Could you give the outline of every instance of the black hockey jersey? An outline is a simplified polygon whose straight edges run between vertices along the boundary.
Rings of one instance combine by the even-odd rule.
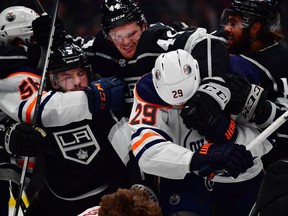
[[[24,47],[8,46],[0,46],[0,66],[1,70],[0,77],[1,79],[7,76],[7,74],[11,73],[16,71],[14,70],[21,66],[24,66],[28,64],[27,55],[26,51]]]
[[[288,49],[275,42],[274,44],[264,49],[257,52],[253,52],[246,54],[239,55],[246,60],[255,67],[254,71],[251,67],[246,67],[244,71],[245,71],[245,76],[248,77],[254,76],[254,80],[249,80],[255,83],[255,80],[258,80],[258,84],[266,90],[269,91],[269,99],[273,101],[278,97],[283,97],[283,93],[287,95],[288,93],[288,73],[287,69],[288,65]],[[242,68],[241,70],[243,71],[243,61],[237,64],[232,60],[231,64],[234,64],[233,68]],[[239,56],[232,56],[231,59],[235,58],[239,58]]]
[[[92,120],[85,120],[72,123],[62,127],[51,127],[45,128],[47,136],[44,154],[45,162],[45,176],[48,187],[58,196],[64,199],[76,199],[82,196],[87,196],[99,193],[105,190],[108,186],[114,189],[118,187],[127,187],[122,181],[128,176],[125,170],[124,164],[120,160],[109,141],[108,136],[110,130],[115,123],[109,112],[103,111],[93,116]],[[127,184],[129,180],[125,179],[125,183]]]
[[[126,117],[129,116],[133,100],[133,89],[138,79],[145,74],[152,71],[156,58],[162,53],[178,49],[183,49],[191,53],[193,57],[197,60],[202,74],[206,74],[202,77],[213,76],[223,76],[227,73],[229,62],[229,56],[224,42],[219,38],[207,33],[205,28],[196,28],[192,30],[180,31],[176,31],[172,28],[161,23],[157,23],[150,26],[147,30],[142,33],[137,46],[136,57],[131,60],[125,60],[117,49],[112,43],[105,39],[102,30],[95,37],[88,39],[80,39],[79,37],[74,39],[76,43],[81,44],[83,49],[89,57],[93,66],[93,71],[105,77],[112,76],[118,76],[119,78],[123,78],[127,85],[125,97],[126,102],[129,104],[129,108],[126,113]]]

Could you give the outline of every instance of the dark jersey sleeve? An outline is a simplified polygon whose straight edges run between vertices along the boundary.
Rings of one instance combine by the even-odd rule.
[[[197,43],[197,45],[193,48],[191,53],[194,58],[198,61],[200,72],[201,78],[205,77],[216,76],[224,77],[227,75],[229,66],[229,54],[227,50],[226,46],[223,41],[219,40],[215,38],[207,38]]]
[[[168,40],[166,41],[172,44],[170,45],[168,51],[179,49],[183,49],[191,53],[193,57],[197,60],[199,65],[201,78],[215,76],[225,77],[227,75],[229,66],[229,54],[225,42],[222,37],[217,37],[206,32],[206,30],[202,28],[196,28],[194,29],[190,29],[180,32],[175,33],[173,36],[174,38],[170,37],[170,42]]]
[[[0,77],[1,79],[4,78],[10,73],[16,70],[18,67],[27,65],[28,63],[27,58],[27,54],[24,48],[25,47],[5,46],[0,46],[0,66],[1,70]]]

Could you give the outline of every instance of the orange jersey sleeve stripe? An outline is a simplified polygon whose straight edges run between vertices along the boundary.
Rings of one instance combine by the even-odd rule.
[[[27,109],[26,114],[26,123],[29,123],[27,124],[31,123],[32,119],[31,120],[32,111],[35,107],[36,103],[38,97],[36,96],[30,104]],[[48,92],[44,92],[43,91],[42,96],[46,94]]]
[[[146,133],[145,134],[139,141],[135,142],[132,146],[132,151],[133,151],[139,146],[148,138],[154,136],[159,136],[158,134],[150,132]]]

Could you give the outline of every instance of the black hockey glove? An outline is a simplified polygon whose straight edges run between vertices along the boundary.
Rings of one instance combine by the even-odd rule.
[[[263,88],[253,84],[250,84],[248,80],[243,76],[232,74],[227,74],[225,81],[221,78],[217,77],[204,78],[199,87],[198,91],[208,94],[218,102],[221,108],[225,113],[238,115],[238,114],[242,113],[247,120],[252,119],[257,106],[260,108],[265,98],[266,94],[263,94]]]
[[[6,131],[5,138],[5,148],[8,153],[11,154],[19,156],[25,156],[34,157],[38,155],[43,149],[43,147],[45,140],[44,138],[46,134],[45,133],[42,129],[38,128],[35,129],[28,125],[23,123],[17,123],[13,125]]]
[[[33,34],[37,43],[38,44],[46,48],[48,47],[48,41],[50,33],[51,28],[52,18],[50,15],[43,15],[37,18],[32,22]],[[53,43],[52,47],[56,47],[59,45],[64,43],[65,39],[65,30],[63,22],[57,16],[55,24],[55,30],[53,38]]]
[[[255,113],[260,112],[264,104],[265,99],[266,97],[266,93],[263,88],[254,84],[250,84],[248,80],[244,77],[239,75],[228,74],[226,80],[226,84],[225,84],[229,89],[231,93],[231,97],[229,101],[229,102],[225,108],[225,112],[235,114],[243,113],[242,114],[248,121],[253,120]]]
[[[210,144],[205,144],[199,149],[194,153],[190,166],[190,171],[199,171],[198,174],[203,177],[209,176],[213,173],[218,173],[216,172],[223,169],[227,173],[234,178],[238,177],[240,173],[244,173],[247,169],[253,166],[253,158],[250,151],[246,150],[245,145],[233,144],[214,144],[208,143]]]
[[[207,94],[198,90],[186,103],[183,109],[180,114],[186,127],[196,129],[201,135],[205,136],[210,139],[215,143],[232,143],[236,140],[237,136],[237,129],[235,121],[227,114],[222,111],[218,103],[214,98]]]
[[[88,86],[84,88],[84,90],[88,98],[89,109],[92,114],[95,113],[99,112],[101,110],[109,110],[116,111],[120,109],[124,101],[124,82],[121,80],[115,77],[111,77],[107,78],[102,78],[96,81],[91,82]]]

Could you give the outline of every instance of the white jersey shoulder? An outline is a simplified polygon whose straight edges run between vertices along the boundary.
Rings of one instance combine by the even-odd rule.
[[[29,72],[21,72],[12,74],[6,78],[0,80],[0,107],[5,113],[18,122],[22,121],[27,123],[31,123],[34,116],[36,102],[38,94],[38,88],[41,77]],[[85,92],[81,91],[67,92],[67,93],[48,91],[49,92],[43,91],[41,98],[41,102],[38,111],[39,116],[38,119],[44,127],[62,126],[77,121],[88,119],[92,119],[92,115],[89,111],[87,98]]]

